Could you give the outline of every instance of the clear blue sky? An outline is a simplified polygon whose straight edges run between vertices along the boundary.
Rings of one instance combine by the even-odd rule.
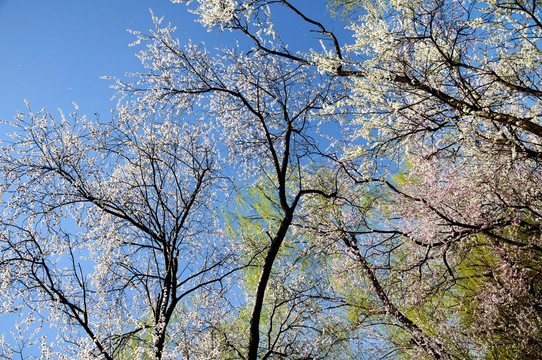
[[[0,0],[0,119],[11,119],[17,111],[25,109],[24,99],[28,99],[35,110],[44,107],[55,114],[59,107],[69,112],[73,109],[72,102],[78,102],[81,114],[91,115],[97,112],[106,116],[114,103],[108,101],[114,92],[109,88],[110,82],[99,78],[104,75],[122,76],[126,72],[140,69],[138,60],[134,55],[137,49],[127,47],[135,38],[125,30],[130,29],[145,31],[152,26],[149,8],[153,9],[156,15],[166,15],[166,19],[177,25],[179,37],[188,34],[198,43],[201,35],[216,41],[218,35],[206,33],[187,11],[185,4],[173,4],[167,0],[73,0]],[[1,128],[2,135],[6,130]]]

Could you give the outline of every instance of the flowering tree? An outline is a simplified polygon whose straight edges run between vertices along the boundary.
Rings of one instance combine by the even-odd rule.
[[[254,290],[247,338],[248,358],[267,357],[275,354],[280,346],[278,339],[263,346],[260,340],[262,309],[269,280],[277,255],[285,240],[300,202],[308,195],[330,198],[334,196],[333,187],[326,189],[316,188],[304,179],[313,165],[327,160],[320,147],[317,130],[311,117],[320,109],[342,97],[343,86],[318,74],[315,68],[311,68],[282,57],[269,57],[259,52],[244,54],[236,49],[226,49],[212,57],[202,48],[190,44],[184,48],[171,36],[172,28],[161,27],[160,20],[155,18],[157,28],[149,35],[138,33],[139,41],[147,43],[147,48],[139,56],[152,73],[136,75],[138,83],[125,83],[118,79],[118,88],[123,93],[138,96],[133,108],[162,109],[172,115],[191,109],[199,103],[204,104],[205,117],[220,133],[227,155],[224,163],[237,169],[245,179],[265,180],[272,184],[265,194],[278,210],[277,219],[268,231],[268,238],[262,253],[260,276]],[[245,350],[235,345],[237,354],[243,354]]]
[[[352,48],[372,57],[370,61],[354,61],[343,67],[343,75],[356,77],[353,86],[363,95],[362,108],[379,108],[378,113],[363,113],[364,128],[377,128],[379,133],[371,151],[381,154],[401,148],[406,149],[404,159],[408,164],[407,185],[391,188],[397,194],[394,211],[402,220],[401,232],[423,249],[423,258],[412,257],[412,264],[433,281],[425,286],[429,294],[436,286],[451,296],[455,293],[464,294],[461,307],[474,314],[462,332],[467,334],[467,343],[476,343],[486,356],[529,358],[540,352],[540,271],[536,264],[540,258],[540,181],[541,142],[539,77],[540,73],[540,10],[534,2],[513,1],[487,3],[431,2],[410,2],[391,4],[364,4],[368,10],[353,27],[358,39]],[[469,278],[478,278],[477,291],[466,296],[462,278],[468,267]],[[439,332],[435,322],[430,329],[442,339],[450,329],[447,325]],[[441,271],[429,270],[433,258],[441,265]],[[500,331],[506,331],[514,343],[501,338]],[[445,310],[459,318],[444,301]],[[474,302],[471,309],[464,301]],[[466,340],[449,339],[450,343]],[[465,254],[478,253],[471,258]],[[382,83],[382,76],[390,80]]]
[[[198,324],[192,320],[195,308],[179,313],[180,304],[196,304],[196,295],[208,291],[219,294],[227,287],[221,280],[231,271],[233,253],[216,237],[211,237],[214,220],[208,216],[214,201],[217,170],[213,147],[206,138],[204,129],[187,123],[182,125],[168,121],[152,124],[121,111],[111,123],[97,124],[75,115],[57,121],[49,113],[19,114],[12,125],[19,131],[5,148],[2,156],[3,192],[6,199],[3,204],[1,255],[3,292],[11,295],[4,301],[4,311],[29,311],[26,322],[43,320],[57,325],[60,338],[57,348],[48,342],[42,344],[45,355],[52,351],[61,351],[61,357],[74,353],[82,357],[114,359],[125,352],[126,344],[137,343],[131,350],[134,354],[147,353],[155,358],[186,352],[190,342],[178,334],[195,331]]]
[[[13,124],[17,132],[0,158],[3,179],[2,291],[14,293],[3,306],[4,311],[28,311],[27,323],[37,318],[60,325],[57,345],[43,339],[43,352],[57,351],[59,357],[72,353],[89,358],[280,358],[303,359],[368,357],[458,359],[481,358],[536,358],[542,349],[541,259],[542,251],[542,125],[540,119],[540,10],[536,2],[382,1],[329,1],[356,37],[347,47],[325,21],[312,18],[302,2],[274,1],[199,0],[186,2],[208,30],[229,30],[241,36],[237,45],[214,50],[176,40],[173,27],[154,17],[156,27],[148,33],[134,32],[145,71],[127,79],[115,78],[120,100],[116,115],[110,123],[91,122],[76,116],[58,121],[45,112],[20,114]],[[322,47],[294,48],[296,35],[273,25],[276,11],[319,35]],[[218,202],[227,215],[218,212]]]

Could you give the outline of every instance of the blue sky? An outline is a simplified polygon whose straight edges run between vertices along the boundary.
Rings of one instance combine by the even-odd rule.
[[[32,107],[37,110],[44,107],[55,115],[59,107],[69,111],[73,109],[72,101],[78,102],[81,114],[106,114],[115,103],[108,101],[114,93],[109,87],[110,82],[99,78],[105,75],[121,76],[126,72],[140,69],[139,60],[134,56],[136,49],[127,46],[135,38],[125,30],[130,29],[145,31],[152,25],[149,7],[158,15],[166,15],[166,19],[179,26],[179,35],[188,34],[195,40],[217,40],[218,35],[206,33],[188,12],[184,4],[173,4],[167,0],[125,0],[119,1],[101,0],[85,1],[49,0],[45,1],[25,0],[0,0],[0,119],[9,120],[20,110],[25,110],[24,99],[28,99]]]

